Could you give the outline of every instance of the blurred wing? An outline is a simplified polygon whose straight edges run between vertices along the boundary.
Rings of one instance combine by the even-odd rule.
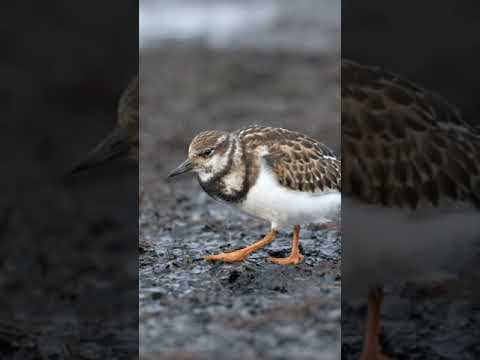
[[[127,87],[122,94],[119,101],[118,108],[118,113],[120,126],[126,128],[134,127],[138,127],[139,119],[139,80],[138,75],[133,79],[131,80]]]
[[[342,61],[342,151],[343,173],[346,177],[344,188],[345,194],[357,197],[367,202],[380,202],[387,206],[408,206],[414,209],[423,201],[436,207],[443,198],[471,202],[480,207],[480,132],[464,121],[456,109],[441,98],[391,74],[378,69],[359,65],[349,61]]]
[[[123,93],[119,101],[118,110],[118,128],[126,131],[127,137],[126,141],[129,143],[129,151],[128,156],[132,159],[138,160],[139,156],[139,79],[137,75],[129,84]]]

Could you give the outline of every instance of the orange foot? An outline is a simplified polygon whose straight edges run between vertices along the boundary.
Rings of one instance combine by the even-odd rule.
[[[292,254],[289,256],[285,258],[281,258],[269,257],[269,261],[270,261],[276,264],[283,265],[296,265],[302,262],[304,258],[304,256],[299,253],[297,254]]]
[[[203,259],[207,260],[212,261],[235,262],[241,262],[245,260],[249,254],[248,252],[247,252],[243,249],[235,251],[229,253],[225,253],[223,252],[218,254],[207,256]]]
[[[295,265],[303,261],[304,257],[301,253],[299,248],[300,240],[300,226],[296,225],[294,228],[294,232],[293,237],[291,254],[285,258],[278,258],[270,257],[269,260],[275,264],[286,265],[291,265],[291,264]]]
[[[241,262],[245,260],[250,254],[274,241],[278,233],[277,230],[273,229],[264,238],[257,242],[253,244],[242,249],[227,253],[221,253],[213,255],[207,256],[206,255],[205,260],[215,261],[234,262]]]

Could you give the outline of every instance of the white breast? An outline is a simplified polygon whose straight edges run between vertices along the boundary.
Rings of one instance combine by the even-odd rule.
[[[262,164],[258,178],[254,186],[251,187],[245,200],[241,203],[240,208],[244,211],[252,215],[270,221],[272,228],[280,229],[285,226],[292,225],[299,225],[307,223],[320,223],[335,220],[339,215],[341,200],[341,194],[335,191],[316,193],[309,193],[290,190],[280,185],[277,180],[273,172],[266,166]]]
[[[375,286],[393,282],[402,282],[406,280],[418,280],[440,271],[456,271],[462,268],[468,268],[468,261],[474,252],[476,241],[480,242],[480,213],[472,207],[445,208],[440,210],[426,209],[415,211],[404,209],[386,208],[366,204],[344,197],[342,205],[342,283],[352,295],[360,295],[359,292],[368,290],[368,286]]]

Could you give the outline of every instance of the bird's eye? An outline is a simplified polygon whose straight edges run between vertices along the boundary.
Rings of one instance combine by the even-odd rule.
[[[199,153],[200,156],[205,158],[211,156],[213,154],[214,150],[210,148],[204,150]]]

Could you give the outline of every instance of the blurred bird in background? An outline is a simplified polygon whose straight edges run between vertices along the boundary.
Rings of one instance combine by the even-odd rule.
[[[480,132],[463,119],[455,108],[437,95],[395,75],[377,68],[365,66],[342,59],[342,176],[344,180],[342,203],[343,259],[342,268],[342,295],[355,288],[369,289],[368,314],[362,360],[388,359],[381,351],[379,343],[380,325],[380,310],[383,298],[382,285],[399,281],[414,280],[439,271],[446,267],[468,267],[466,260],[471,254],[471,247],[480,234],[478,223],[480,212]]]
[[[129,84],[121,96],[118,105],[118,118],[117,123],[113,131],[79,162],[72,168],[72,173],[77,173],[100,165],[108,161],[116,159],[129,159],[138,161],[139,155],[139,133],[138,129],[139,123],[139,80],[137,75]]]
[[[139,158],[139,79],[137,75],[129,84],[122,94],[118,104],[118,117],[116,126],[99,144],[74,166],[71,172],[73,174],[102,165],[107,162],[117,159],[129,159],[138,162]],[[143,192],[139,193],[139,202],[143,197]]]

